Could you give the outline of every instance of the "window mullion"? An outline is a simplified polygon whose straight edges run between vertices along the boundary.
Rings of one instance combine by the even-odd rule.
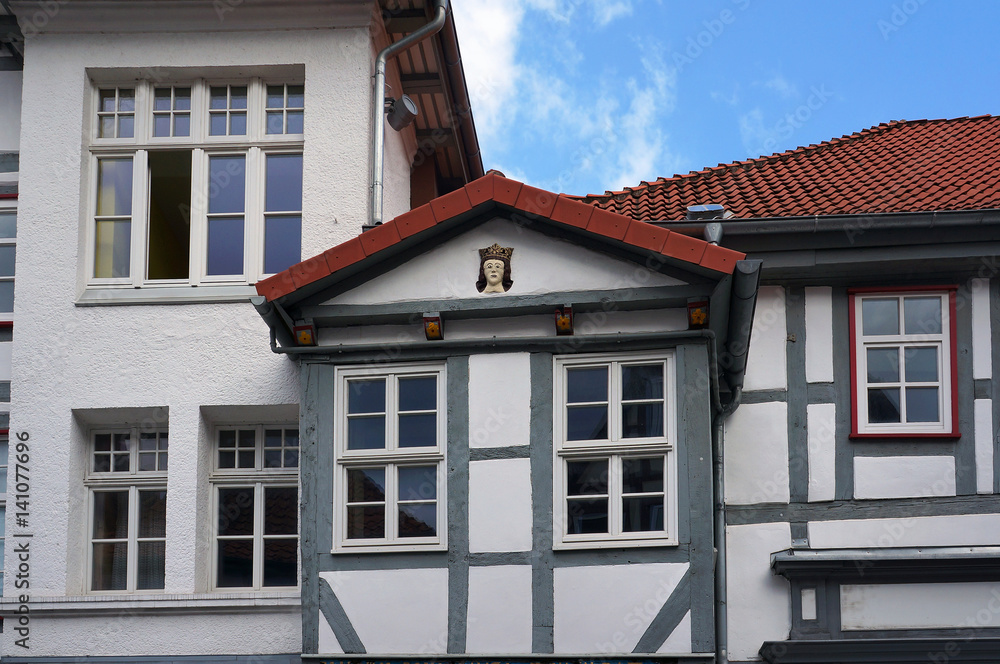
[[[388,463],[385,468],[385,529],[386,539],[391,542],[396,542],[399,538],[399,483],[397,482],[399,470],[399,466],[394,463]]]
[[[136,151],[133,160],[133,194],[130,229],[131,234],[130,253],[130,276],[133,286],[140,286],[144,283],[146,272],[145,268],[147,249],[146,242],[149,206],[147,198],[149,188],[148,151],[141,149]]]
[[[609,505],[609,535],[616,537],[622,535],[622,491],[623,487],[622,480],[622,459],[621,455],[614,454],[609,459],[608,497]]]
[[[610,385],[608,397],[609,419],[609,441],[619,441],[622,439],[621,402],[621,367],[619,362],[611,362],[608,366]]]
[[[256,590],[261,588],[263,584],[263,536],[265,519],[264,515],[265,505],[263,484],[255,481],[254,485],[255,515],[253,531],[252,564],[253,588]]]
[[[209,186],[208,181],[208,156],[204,148],[194,148],[192,152],[191,196],[190,213],[190,228],[189,279],[191,284],[199,284],[203,281],[206,271],[205,266],[207,251],[207,206]]]
[[[253,284],[263,273],[263,214],[265,193],[263,184],[264,180],[264,155],[259,147],[253,146],[247,149],[246,164],[246,186],[244,230],[245,237],[244,258],[244,272],[248,280]]]
[[[132,484],[128,489],[128,504],[129,522],[127,532],[127,589],[129,593],[135,592],[137,587],[138,565],[138,532],[139,502],[138,487]]]

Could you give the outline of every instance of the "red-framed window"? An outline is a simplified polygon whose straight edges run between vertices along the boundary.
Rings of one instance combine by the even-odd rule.
[[[952,438],[959,436],[958,423],[956,351],[956,285],[930,287],[862,288],[849,290],[849,315],[852,380],[852,438],[907,437]]]

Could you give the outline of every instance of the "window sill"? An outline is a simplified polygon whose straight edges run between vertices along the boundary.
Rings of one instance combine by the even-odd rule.
[[[927,439],[948,440],[961,438],[961,434],[959,431],[945,432],[918,432],[894,431],[892,432],[853,432],[848,436],[852,440],[856,440],[873,439],[877,440],[910,439]]]
[[[581,540],[554,542],[553,550],[603,549],[614,549],[646,547],[672,547],[679,546],[679,542],[675,539],[665,538],[623,539]]]
[[[447,552],[448,548],[447,543],[419,544],[392,544],[381,543],[372,545],[360,544],[341,544],[329,552],[333,555],[405,552],[409,553],[418,552],[436,553]]]
[[[221,593],[167,594],[99,594],[80,596],[32,597],[29,606],[32,614],[43,614],[53,617],[63,615],[81,616],[90,614],[117,613],[133,609],[145,613],[193,613],[216,612],[224,613],[297,612],[301,610],[300,593],[298,589],[289,591]],[[13,616],[18,605],[17,596],[0,598],[0,615]]]
[[[171,286],[136,288],[123,288],[97,287],[87,288],[75,302],[76,306],[94,306],[156,304],[223,303],[245,303],[251,297],[258,294],[254,285],[207,285],[205,286]]]

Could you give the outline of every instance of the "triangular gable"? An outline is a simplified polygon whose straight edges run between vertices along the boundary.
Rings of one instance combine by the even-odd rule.
[[[565,239],[543,234],[499,216],[484,222],[396,267],[328,300],[322,304],[362,304],[485,297],[476,288],[477,269],[480,264],[479,249],[496,243],[513,249],[513,284],[506,294],[512,296],[577,291],[592,291],[627,288],[678,286],[687,283],[673,277],[645,269],[642,265],[595,251]]]
[[[271,301],[288,296],[306,287],[311,291],[337,281],[341,272],[355,272],[394,256],[399,247],[413,240],[428,240],[453,226],[457,219],[490,206],[515,210],[528,219],[545,223],[568,236],[581,234],[606,244],[627,249],[641,255],[660,257],[667,263],[702,273],[731,274],[736,264],[745,254],[692,237],[599,209],[564,196],[532,187],[492,172],[466,186],[412,210],[361,235],[256,284],[257,292]]]

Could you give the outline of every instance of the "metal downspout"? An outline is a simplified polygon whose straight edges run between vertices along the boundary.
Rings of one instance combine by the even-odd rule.
[[[743,260],[737,262],[731,292],[730,316],[726,345],[721,355],[715,358],[715,370],[723,372],[732,391],[731,399],[724,405],[717,401],[717,410],[713,420],[712,437],[713,471],[713,529],[716,554],[715,563],[715,624],[716,664],[728,664],[728,617],[725,490],[724,473],[724,422],[740,405],[762,262],[758,260]]]
[[[435,16],[429,23],[395,43],[391,44],[378,53],[375,64],[372,105],[372,120],[373,132],[372,155],[371,225],[380,225],[383,220],[383,188],[384,170],[385,114],[385,85],[386,65],[389,58],[440,31],[445,22],[448,4],[447,0],[435,0]]]

